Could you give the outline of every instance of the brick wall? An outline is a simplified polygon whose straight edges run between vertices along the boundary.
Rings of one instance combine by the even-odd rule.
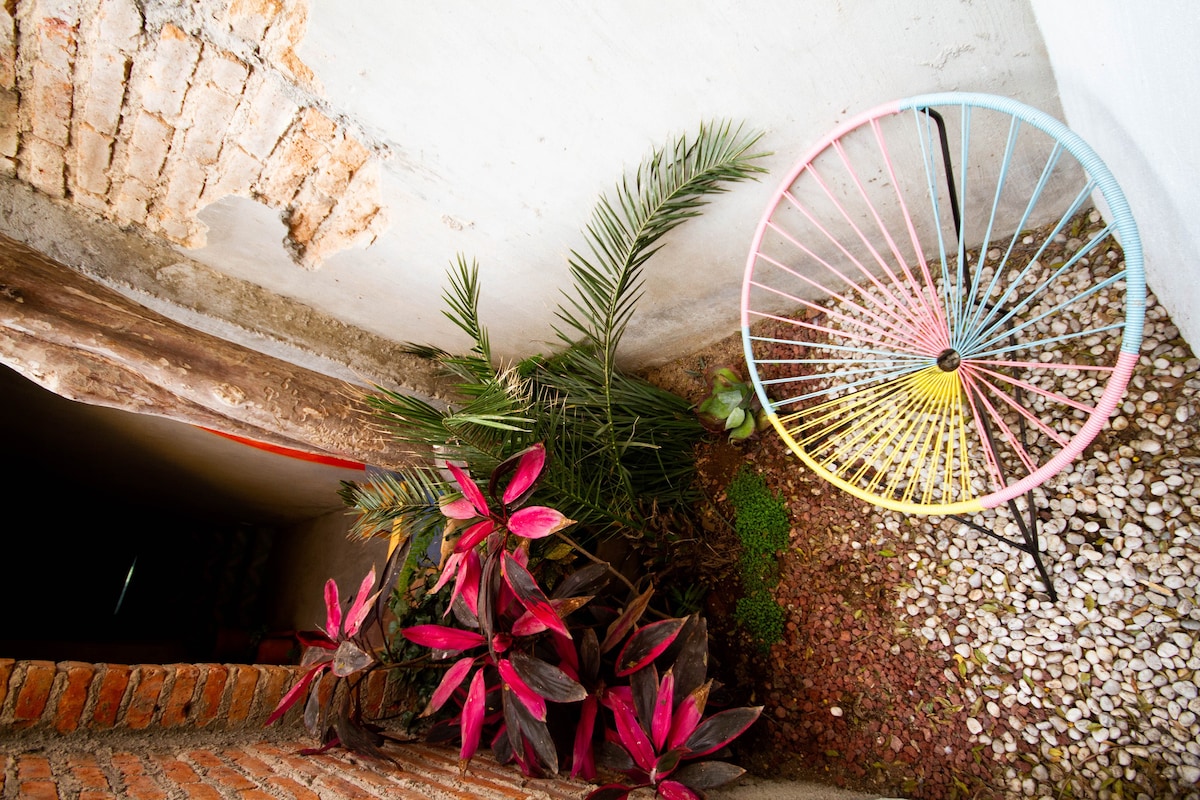
[[[189,248],[204,245],[206,228],[196,216],[202,208],[229,195],[250,197],[280,211],[288,227],[287,248],[299,264],[314,269],[330,254],[375,236],[385,223],[380,195],[378,148],[345,121],[325,111],[319,87],[294,50],[307,25],[307,0],[203,0],[193,3],[139,3],[134,0],[27,0],[0,5],[0,174],[13,175],[47,195],[73,203],[123,226],[134,225]]]
[[[262,723],[302,671],[298,667],[212,664],[125,665],[0,659],[0,798],[104,800],[111,797],[143,800],[175,798],[260,800],[354,798],[430,799],[447,798],[578,800],[592,788],[587,785],[562,779],[530,780],[482,755],[461,771],[454,751],[411,742],[387,748],[395,763],[380,763],[337,750],[321,755],[300,755],[299,750],[313,745],[299,723],[299,706],[269,729]],[[401,689],[383,672],[374,672],[364,695],[370,716],[385,713],[395,705]]]
[[[23,731],[68,734],[79,732],[138,731],[150,728],[200,730],[211,728],[226,731],[260,727],[301,671],[299,667],[264,665],[187,664],[145,665],[96,664],[81,662],[20,661],[0,658],[0,735]],[[377,704],[367,712],[378,715],[384,706],[387,672],[372,672],[367,697]],[[290,714],[278,724],[298,727],[298,712]]]

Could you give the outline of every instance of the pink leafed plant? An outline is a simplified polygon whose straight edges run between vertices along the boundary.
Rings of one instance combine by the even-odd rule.
[[[566,772],[592,782],[608,776],[589,796],[590,800],[621,800],[637,789],[651,788],[666,800],[703,798],[705,790],[739,777],[744,770],[725,762],[705,760],[721,751],[756,721],[761,708],[731,708],[705,716],[712,683],[707,677],[707,627],[699,614],[677,619],[652,610],[653,587],[639,589],[592,555],[584,567],[564,572],[561,560],[547,559],[537,543],[555,537],[575,546],[563,531],[574,523],[553,508],[531,504],[547,456],[539,443],[501,462],[483,490],[460,465],[449,467],[458,491],[439,502],[444,522],[443,563],[434,591],[450,593],[442,620],[401,628],[400,633],[410,644],[429,649],[429,663],[445,667],[420,717],[436,719],[429,731],[431,739],[456,743],[464,770],[482,746],[531,777]],[[413,664],[383,664],[362,637],[365,622],[380,617],[380,595],[391,591],[397,575],[395,555],[377,589],[374,569],[367,575],[343,617],[336,583],[326,583],[326,627],[305,636],[307,671],[281,701],[269,721],[274,722],[307,694],[305,721],[325,748],[337,745],[382,758],[383,729],[361,719],[349,691],[367,670]],[[334,691],[320,691],[323,678],[335,680]]]
[[[653,787],[664,798],[701,798],[704,790],[741,776],[742,769],[719,762],[693,762],[722,749],[757,720],[760,708],[728,709],[704,719],[710,684],[706,679],[707,631],[701,618],[664,618],[644,622],[654,590],[634,591],[618,609],[593,600],[611,576],[607,565],[595,563],[562,577],[552,593],[543,589],[531,565],[531,541],[556,533],[573,523],[551,508],[522,505],[531,497],[546,456],[539,444],[504,461],[491,476],[486,495],[460,467],[451,468],[461,495],[442,504],[443,513],[464,530],[444,565],[438,589],[453,583],[451,609],[458,625],[422,625],[403,629],[409,640],[456,658],[434,692],[425,715],[435,714],[453,702],[457,709],[447,722],[459,728],[460,758],[465,767],[485,740],[501,762],[513,761],[529,776],[569,769],[573,776],[595,781],[599,766],[626,775],[628,782],[604,784],[591,795],[597,799],[623,797],[636,788]],[[659,680],[656,664],[669,659],[672,665]]]

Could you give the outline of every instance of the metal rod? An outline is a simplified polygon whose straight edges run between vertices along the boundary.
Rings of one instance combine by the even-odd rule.
[[[940,113],[929,107],[922,107],[917,110],[923,112],[933,120],[938,130],[940,144],[943,156],[943,165],[947,178],[947,186],[956,235],[961,241],[962,228],[961,213],[959,204],[945,123]]]

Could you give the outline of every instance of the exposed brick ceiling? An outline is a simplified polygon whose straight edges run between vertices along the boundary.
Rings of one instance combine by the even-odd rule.
[[[14,176],[53,198],[63,199],[123,226],[133,226],[189,248],[204,245],[206,226],[196,217],[201,209],[229,195],[249,197],[280,211],[288,229],[286,245],[296,262],[314,269],[330,254],[377,234],[385,219],[380,202],[378,158],[362,135],[324,110],[311,72],[293,52],[307,24],[306,0],[211,0],[190,4],[125,0],[11,0],[0,8],[0,174]]]

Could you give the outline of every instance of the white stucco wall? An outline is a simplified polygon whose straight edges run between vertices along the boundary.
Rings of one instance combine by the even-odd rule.
[[[1067,124],[1091,144],[1121,184],[1137,222],[1145,253],[1147,282],[1190,344],[1200,344],[1200,234],[1192,217],[1200,212],[1200,183],[1197,179],[1198,148],[1195,134],[1200,124],[1200,65],[1194,53],[1200,37],[1200,7],[1188,0],[1155,3],[1151,6],[1114,0],[1099,0],[1085,4],[1033,0],[1033,10],[1049,51]]]
[[[297,49],[332,113],[348,120],[387,153],[381,182],[390,224],[369,247],[337,253],[315,272],[299,269],[278,246],[284,232],[274,212],[245,199],[226,199],[201,214],[210,227],[207,247],[189,253],[216,268],[328,310],[339,318],[393,339],[458,347],[462,339],[440,313],[445,270],[458,252],[480,261],[484,312],[498,355],[521,356],[545,348],[570,249],[583,247],[582,231],[597,198],[655,147],[711,118],[735,118],[764,131],[770,175],[716,199],[700,219],[687,223],[648,265],[646,294],[626,340],[625,357],[636,363],[661,363],[736,331],[742,270],[753,229],[777,181],[803,150],[840,120],[887,100],[936,90],[977,90],[1009,95],[1055,114],[1060,113],[1049,64],[1027,0],[802,3],[780,0],[734,3],[711,0],[624,1],[588,5],[468,0],[431,4],[399,4],[385,0],[313,0],[307,30]]]

